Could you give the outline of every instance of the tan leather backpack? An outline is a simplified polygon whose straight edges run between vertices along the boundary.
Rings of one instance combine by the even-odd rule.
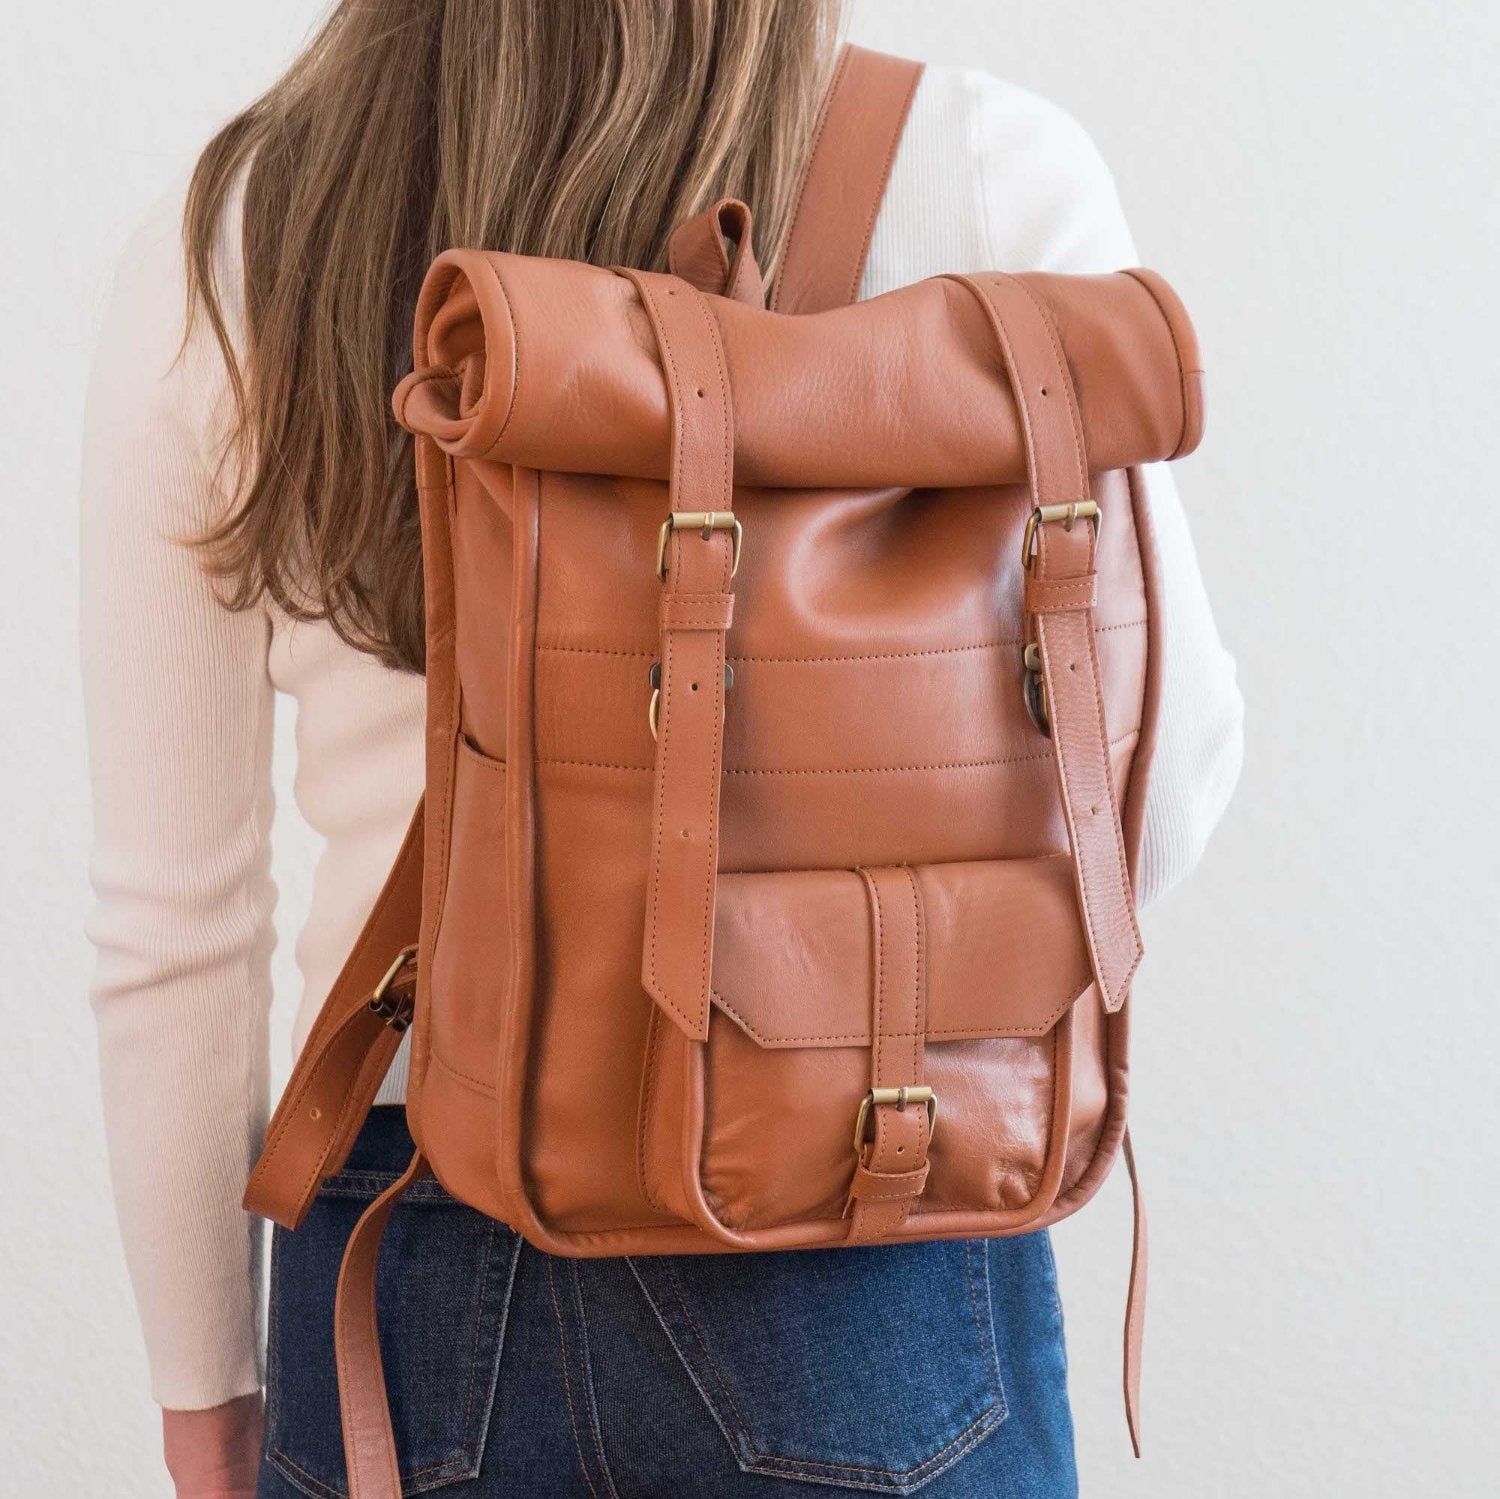
[[[399,1483],[372,1325],[380,1232],[399,1193],[429,1170],[457,1197],[562,1256],[723,1252],[1022,1233],[1060,1220],[1091,1198],[1124,1138],[1129,990],[1141,953],[1132,891],[1159,688],[1153,547],[1137,465],[1189,452],[1201,434],[1199,355],[1181,303],[1153,273],[941,277],[853,306],[874,219],[919,66],[850,49],[832,88],[768,311],[743,204],[720,203],[673,236],[670,275],[467,251],[444,253],[427,276],[416,317],[415,369],[395,394],[396,415],[415,435],[425,554],[429,717],[426,797],[388,882],[315,1027],[270,1127],[246,1206],[293,1227],[345,1155],[409,1022],[413,1048],[406,1111],[421,1153],[354,1231],[335,1315],[351,1494],[398,1499]],[[1133,1432],[1139,1295],[1128,1319],[1127,1383]]]

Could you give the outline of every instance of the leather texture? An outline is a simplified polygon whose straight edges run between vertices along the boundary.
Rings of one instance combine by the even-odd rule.
[[[688,282],[701,291],[716,293],[763,309],[767,296],[753,245],[753,224],[749,207],[735,199],[722,199],[700,214],[678,225],[669,240],[669,268],[672,275]]]
[[[809,164],[800,186],[782,272],[778,276],[771,304],[775,311],[804,314],[845,306],[856,299],[878,211],[922,67],[918,63],[852,46],[843,49],[820,114]]]
[[[769,311],[742,206],[719,203],[674,235],[670,276],[464,250],[437,258],[416,310],[414,371],[394,394],[395,413],[416,435],[428,606],[428,787],[400,861],[299,1062],[248,1190],[246,1204],[290,1226],[343,1156],[398,1038],[368,996],[397,951],[418,943],[408,1117],[420,1157],[452,1193],[558,1255],[706,1253],[1022,1233],[1076,1212],[1101,1183],[1124,1137],[1130,983],[1142,954],[1132,889],[1160,681],[1154,554],[1137,466],[1189,452],[1202,434],[1201,360],[1186,311],[1154,274],[948,276],[850,306],[917,67],[850,48],[835,79]],[[374,1249],[387,1206],[374,1205],[350,1248],[338,1319],[352,1496],[396,1499],[372,1323]],[[1125,1378],[1134,1435],[1145,1245],[1140,1217]]]

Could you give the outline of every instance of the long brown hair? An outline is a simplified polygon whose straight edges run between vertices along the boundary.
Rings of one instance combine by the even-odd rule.
[[[326,618],[346,641],[392,665],[420,671],[423,658],[420,542],[408,439],[390,417],[388,393],[410,365],[410,319],[421,277],[434,254],[453,245],[661,269],[670,228],[726,193],[746,199],[756,214],[757,252],[770,275],[781,251],[837,27],[839,0],[342,0],[280,81],[216,135],[197,162],[183,221],[190,313],[204,311],[228,365],[234,408],[225,469],[238,475],[226,516],[196,543],[232,608],[269,598],[296,618]],[[244,348],[236,349],[215,277],[215,254],[227,205],[243,175]]]

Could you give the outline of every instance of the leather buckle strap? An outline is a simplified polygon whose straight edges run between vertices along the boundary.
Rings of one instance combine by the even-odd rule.
[[[378,1336],[376,1298],[379,1249],[390,1214],[406,1191],[431,1173],[423,1153],[416,1151],[403,1175],[370,1204],[357,1222],[345,1249],[336,1288],[334,1322],[336,1364],[349,1499],[401,1499],[402,1487]]]
[[[642,973],[643,986],[692,1041],[707,1039],[719,847],[719,809],[728,672],[726,637],[733,613],[732,581],[743,547],[743,529],[733,510],[733,442],[731,398],[719,327],[703,295],[683,280],[626,269],[639,294],[658,344],[673,426],[669,514],[659,533],[657,571],[664,587],[659,614],[660,655],[653,673],[652,724],[657,736]],[[690,496],[706,509],[690,509],[682,502]]]
[[[1056,328],[1041,301],[1023,281],[1004,275],[952,277],[978,300],[994,332],[1026,441],[1029,479],[1034,508],[1022,539],[1027,595],[1027,706],[1041,730],[1050,734],[1092,970],[1106,1011],[1113,1013],[1122,1007],[1143,951],[1125,852],[1093,625],[1095,555],[1099,536],[1098,507],[1088,498],[1090,477],[1077,395]],[[1074,496],[1058,504],[1049,496]]]
[[[872,1008],[871,1085],[857,1112],[854,1141],[856,1162],[844,1213],[851,1218],[849,1242],[869,1243],[900,1231],[923,1193],[929,1173],[929,1153],[937,1111],[936,1095],[923,1081],[926,1027],[926,990],[924,921],[918,884],[910,868],[860,870],[866,890],[874,955]]]
[[[289,1228],[298,1227],[323,1181],[339,1170],[395,1056],[413,1012],[413,995],[402,979],[413,962],[421,909],[424,827],[423,807],[419,802],[393,866],[360,935],[325,1000],[269,1123],[262,1152],[252,1171],[242,1200],[245,1208]]]

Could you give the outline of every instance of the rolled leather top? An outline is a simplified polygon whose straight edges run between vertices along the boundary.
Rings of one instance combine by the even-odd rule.
[[[957,280],[936,277],[861,303],[813,315],[790,317],[711,295],[706,299],[722,331],[734,409],[736,483],[764,487],[955,487],[1023,482],[1027,472],[1021,422],[993,331],[975,294]],[[611,269],[497,252],[449,251],[435,261],[424,282],[416,315],[414,372],[395,391],[396,418],[457,457],[539,469],[658,479],[668,478],[671,418],[656,342],[633,284]],[[1100,276],[1021,275],[1050,315],[1076,386],[1093,472],[1181,456],[1196,447],[1202,431],[1202,375],[1194,330],[1176,294],[1153,272],[1135,270]]]

